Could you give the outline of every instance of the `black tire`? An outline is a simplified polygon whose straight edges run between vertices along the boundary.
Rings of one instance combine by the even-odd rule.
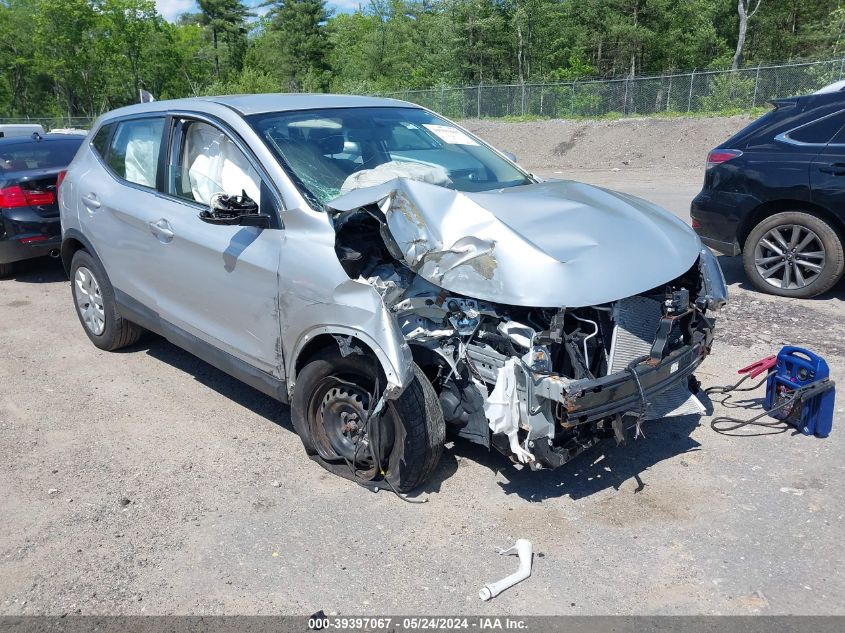
[[[80,250],[74,253],[71,263],[70,274],[71,286],[74,303],[79,320],[87,336],[96,347],[106,351],[114,351],[133,344],[138,341],[144,330],[139,326],[126,320],[119,314],[114,297],[114,290],[102,265],[97,259],[84,250]],[[95,333],[86,324],[77,299],[80,291],[77,284],[77,273],[80,268],[84,268],[92,274],[99,288],[104,316],[104,325],[101,333]]]
[[[839,281],[845,268],[842,239],[836,230],[824,220],[812,214],[800,211],[789,211],[775,214],[763,220],[753,228],[745,242],[743,253],[743,263],[746,275],[753,285],[760,291],[784,297],[799,298],[811,298],[829,290]],[[798,264],[798,258],[791,269],[787,288],[774,285],[765,279],[756,262],[758,254],[767,255],[775,261],[768,266],[775,266],[781,263],[777,259],[778,253],[767,248],[762,241],[772,230],[783,226],[787,234],[793,231],[784,227],[799,227],[804,231],[803,236],[807,237],[810,231],[815,234],[823,249],[823,255],[814,258],[812,263],[821,267],[820,272]],[[799,274],[809,273],[813,275],[812,280],[805,280],[806,285],[801,286],[795,278],[797,269]],[[779,272],[770,277],[783,286],[783,267]],[[784,267],[788,267],[791,260],[784,260]],[[781,245],[777,243],[779,250],[783,250]]]
[[[10,275],[13,269],[13,263],[0,263],[0,278],[4,278]]]
[[[371,460],[369,469],[365,464],[355,464],[356,477],[375,482],[383,477],[398,491],[407,492],[424,483],[434,472],[439,462],[445,438],[445,422],[436,392],[420,368],[414,363],[412,381],[397,399],[388,400],[377,431],[384,443],[383,452],[379,457],[380,469]],[[377,379],[382,390],[386,383],[378,363],[371,355],[355,354],[342,357],[335,351],[320,353],[304,367],[298,376],[292,399],[292,422],[308,454],[319,456],[320,461],[343,465],[345,459],[333,448],[323,427],[322,406],[326,398],[330,398],[331,381],[336,380],[341,389],[350,383],[361,384],[365,391],[371,392]]]

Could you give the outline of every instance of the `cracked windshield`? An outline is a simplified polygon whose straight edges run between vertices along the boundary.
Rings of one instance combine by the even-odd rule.
[[[531,182],[528,176],[474,138],[447,121],[423,110],[411,108],[338,108],[257,115],[250,118],[251,123],[305,192],[322,204],[355,189],[381,184],[399,176],[468,192],[484,191],[527,184]]]

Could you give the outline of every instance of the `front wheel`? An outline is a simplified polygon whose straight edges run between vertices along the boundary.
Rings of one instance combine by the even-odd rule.
[[[842,241],[836,230],[819,217],[801,211],[790,211],[775,214],[761,221],[749,234],[743,252],[744,269],[750,281],[761,291],[785,297],[802,298],[811,298],[832,288],[841,278],[845,264]]]
[[[299,374],[292,397],[292,420],[307,452],[318,456],[322,462],[347,467],[351,478],[370,483],[385,479],[399,492],[410,491],[425,482],[438,466],[445,437],[445,423],[436,392],[419,367],[413,366],[414,378],[398,398],[388,401],[380,417],[371,415],[381,391],[386,385],[379,366],[373,357],[359,354],[342,357],[335,353],[325,353],[311,360]]]

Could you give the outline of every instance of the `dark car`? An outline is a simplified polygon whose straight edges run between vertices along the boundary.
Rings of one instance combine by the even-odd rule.
[[[773,109],[709,153],[703,189],[692,202],[691,213],[694,227],[706,245],[728,255],[742,254],[745,272],[752,283],[762,291],[786,297],[810,298],[828,290],[838,282],[843,273],[843,236],[845,232],[845,92],[836,91],[775,100]]]
[[[78,134],[47,134],[41,135],[36,133],[29,137],[0,138],[0,276],[9,275],[13,262],[48,255],[57,256],[61,241],[60,221],[56,190],[64,170],[73,158],[86,136]]]

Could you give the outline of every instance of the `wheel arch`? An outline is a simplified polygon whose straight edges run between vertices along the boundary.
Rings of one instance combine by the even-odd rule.
[[[747,238],[757,225],[767,218],[778,213],[791,211],[808,213],[825,221],[837,232],[841,240],[845,235],[845,220],[824,207],[806,200],[788,199],[783,199],[766,202],[758,206],[748,214],[740,227],[737,236],[741,250],[744,250]]]
[[[288,377],[288,388],[291,395],[298,375],[308,362],[324,350],[334,350],[341,356],[341,341],[346,339],[349,344],[359,351],[352,353],[362,353],[370,355],[376,359],[381,367],[388,384],[388,397],[393,398],[398,396],[410,382],[413,376],[411,350],[405,345],[404,365],[398,367],[372,337],[362,331],[343,326],[325,326],[314,329],[302,336],[294,349]]]
[[[74,254],[80,250],[86,250],[93,257],[102,263],[96,251],[88,239],[76,229],[69,229],[64,234],[60,249],[60,256],[65,273],[69,276],[71,264]]]

